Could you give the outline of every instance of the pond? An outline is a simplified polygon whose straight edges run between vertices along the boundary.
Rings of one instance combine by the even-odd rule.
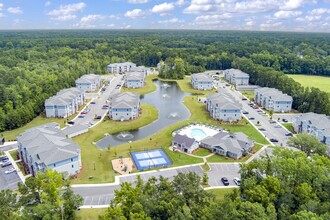
[[[134,131],[127,131],[121,132],[117,134],[109,135],[96,142],[96,146],[103,149],[107,148],[110,144],[111,147],[115,146],[132,141],[143,139],[149,136],[170,125],[190,118],[190,113],[186,107],[183,102],[184,97],[191,94],[182,92],[178,86],[176,82],[168,82],[154,81],[157,88],[155,92],[151,93],[141,96],[141,102],[147,103],[152,105],[158,109],[158,119],[150,124],[138,129]]]

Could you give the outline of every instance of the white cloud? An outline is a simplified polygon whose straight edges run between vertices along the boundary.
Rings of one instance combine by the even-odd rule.
[[[168,3],[166,2],[158,5],[156,5],[150,10],[154,13],[162,13],[160,14],[168,13],[174,9],[175,8],[174,3]]]
[[[277,18],[282,19],[286,19],[296,17],[301,15],[303,13],[300,11],[279,11],[277,12],[273,15]]]
[[[317,15],[330,14],[330,9],[324,8],[316,8],[318,9],[314,9],[308,12],[310,13],[308,14]]]
[[[125,16],[133,19],[137,18],[141,18],[145,16],[146,14],[146,12],[140,9],[135,9],[131,11],[127,11],[125,14]]]
[[[289,0],[285,2],[284,3],[280,8],[282,10],[292,10],[297,9],[303,6],[304,2],[303,0]]]
[[[143,4],[148,2],[148,0],[128,0],[128,3],[133,4]]]
[[[196,17],[195,19],[197,22],[200,21],[208,21],[213,20],[228,19],[232,17],[232,15],[228,13],[224,13],[226,14],[218,15],[205,15]]]
[[[185,3],[186,5],[186,1],[184,0],[177,0],[175,3],[175,5],[180,6],[184,5]]]
[[[260,29],[263,30],[267,30],[275,28],[277,28],[282,25],[282,22],[276,22],[269,20],[264,23],[260,24]]]
[[[5,16],[4,15],[4,14],[0,12],[0,18]]]
[[[0,3],[0,11],[1,11],[3,7],[3,3]]]
[[[304,22],[310,22],[317,21],[321,20],[321,16],[319,15],[314,15],[316,16],[312,15],[308,15],[304,17],[300,17],[296,19],[297,21]]]
[[[52,10],[47,13],[51,18],[53,20],[58,20],[62,21],[71,20],[77,18],[76,13],[81,12],[83,11],[86,6],[86,4],[82,2],[78,3],[65,5],[61,5],[59,8],[59,9]]]
[[[79,23],[75,25],[78,27],[89,28],[96,27],[96,25],[91,24],[96,21],[102,20],[106,18],[106,16],[96,14],[94,15],[89,15],[82,17]]]
[[[163,24],[169,24],[180,23],[184,22],[184,21],[177,18],[174,18],[166,20],[158,21],[158,23]]]
[[[47,7],[51,5],[51,3],[52,2],[48,1],[45,3],[45,7]]]
[[[10,13],[15,14],[22,14],[23,12],[20,7],[10,7],[6,10]]]

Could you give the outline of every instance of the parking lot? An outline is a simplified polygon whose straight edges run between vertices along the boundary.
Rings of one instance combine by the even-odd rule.
[[[9,174],[5,174],[5,171],[10,169],[14,167],[11,165],[6,167],[1,167],[0,165],[0,190],[11,189],[9,190],[14,190],[18,189],[17,184],[18,182],[22,182],[21,181],[17,173],[15,172]]]
[[[227,163],[225,164],[209,164],[211,168],[212,169],[208,172],[209,180],[209,185],[212,186],[224,186],[220,179],[223,177],[227,177],[229,181],[229,186],[236,186],[236,185],[233,181],[234,178],[236,177],[240,177],[239,172],[240,168],[238,163]]]

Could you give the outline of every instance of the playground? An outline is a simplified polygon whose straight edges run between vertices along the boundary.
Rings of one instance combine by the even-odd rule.
[[[110,162],[112,162],[112,166],[114,170],[118,173],[122,175],[131,173],[135,167],[135,166],[131,158],[127,158],[119,157],[119,159],[115,159]]]

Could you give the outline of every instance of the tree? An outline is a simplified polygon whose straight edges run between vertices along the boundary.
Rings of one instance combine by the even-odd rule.
[[[45,218],[46,219],[73,219],[75,216],[75,210],[82,204],[83,200],[80,195],[75,195],[72,190],[68,182],[63,181],[61,174],[53,170],[46,170],[45,173],[39,172],[37,177],[31,177],[27,178],[24,184],[19,183],[19,191],[21,195],[19,199],[19,203],[22,208],[22,212],[26,218],[33,219]]]
[[[207,185],[208,184],[208,180],[209,178],[207,174],[205,173],[204,172],[202,179],[202,183],[203,185]]]
[[[311,153],[316,153],[320,155],[325,155],[327,150],[327,148],[324,144],[320,143],[318,139],[315,137],[311,135],[306,133],[301,133],[303,134],[299,134],[294,137],[290,138],[287,144],[292,147],[298,148],[307,154],[308,157],[309,155],[310,157]]]
[[[11,219],[15,216],[16,216],[18,211],[18,207],[16,203],[16,194],[13,192],[9,190],[1,190],[0,193],[0,211],[1,215],[4,220]]]

